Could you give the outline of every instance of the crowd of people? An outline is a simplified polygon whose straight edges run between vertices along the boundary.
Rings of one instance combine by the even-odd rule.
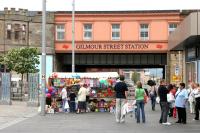
[[[138,81],[135,88],[135,106],[137,107],[135,111],[136,121],[139,124],[142,120],[142,124],[146,122],[145,111],[145,106],[148,98],[151,102],[151,107],[152,111],[156,111],[156,104],[159,103],[161,112],[159,122],[164,125],[172,125],[168,121],[168,117],[173,117],[178,119],[175,123],[186,124],[187,122],[187,112],[186,107],[189,107],[190,114],[194,115],[194,120],[199,120],[200,100],[200,87],[198,83],[190,83],[188,88],[185,83],[181,83],[177,86],[174,84],[168,84],[163,80],[161,80],[158,86],[156,83],[152,83],[148,89],[143,88],[142,82]],[[61,92],[63,112],[74,112],[78,113],[87,112],[87,106],[88,96],[90,92],[90,88],[89,88],[84,84],[80,82],[80,88],[77,94],[74,93],[72,89],[69,94],[64,86]],[[115,118],[117,123],[124,123],[126,114],[124,114],[124,107],[128,101],[127,97],[128,93],[128,88],[123,75],[120,75],[119,80],[114,87],[116,97],[115,112]],[[78,107],[76,107],[75,100],[77,96],[78,102]]]
[[[164,125],[171,125],[171,123],[167,121],[168,117],[172,117],[176,118],[177,115],[177,121],[174,123],[186,124],[187,122],[187,112],[186,107],[188,107],[188,103],[189,103],[190,113],[195,115],[193,120],[199,120],[200,100],[200,88],[198,83],[190,83],[189,87],[187,88],[185,84],[186,83],[181,83],[177,86],[174,84],[168,84],[163,80],[161,80],[159,86],[155,85],[157,84],[152,84],[148,90],[147,92],[142,86],[142,84],[139,80],[137,83],[135,91],[135,98],[136,102],[135,103],[137,107],[136,112],[136,122],[140,124],[140,120],[142,117],[142,123],[146,123],[145,112],[145,103],[148,96],[151,102],[152,111],[155,111],[156,103],[159,103],[161,111],[159,122],[160,123]],[[116,84],[115,88],[116,94],[116,122],[119,123],[124,123],[125,121],[125,115],[121,112],[123,112],[123,107],[126,103],[127,101],[127,97],[128,89],[123,75],[120,75],[120,81]]]
[[[62,106],[63,112],[69,113],[70,112],[74,113],[75,111],[78,115],[80,113],[87,112],[87,108],[88,104],[87,106],[88,97],[90,90],[90,89],[86,84],[82,83],[80,83],[80,88],[77,95],[75,93],[73,89],[70,90],[69,94],[67,94],[68,92],[65,86],[63,86],[63,88],[60,95],[61,95],[62,99]],[[78,107],[76,107],[76,97],[78,101]]]

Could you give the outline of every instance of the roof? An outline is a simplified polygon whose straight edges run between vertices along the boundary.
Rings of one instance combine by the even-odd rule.
[[[117,14],[121,13],[119,14],[135,13],[180,13],[184,15],[186,15],[192,12],[197,11],[195,10],[130,10],[126,11],[75,11],[75,13],[82,14]],[[71,14],[73,12],[71,11],[57,11],[54,13],[65,13],[69,14],[67,13]]]
[[[198,10],[129,10],[125,11],[75,11],[75,13],[80,14],[127,14],[131,13],[129,14],[134,13],[156,13],[154,14],[163,13],[180,13],[180,15],[187,15],[191,13],[191,12],[195,12]],[[70,14],[73,12],[71,11],[47,11],[47,13],[51,13],[64,14]],[[28,16],[42,15],[42,11],[28,11]],[[0,14],[4,14],[4,11],[0,11]]]
[[[130,10],[126,11],[76,11],[76,13],[85,14],[112,14],[110,13],[114,14],[117,13],[115,14],[122,13],[122,14],[125,13],[123,14],[130,13],[167,13],[171,12],[171,13],[175,12],[179,12],[179,10]],[[73,11],[56,11],[56,13],[70,13]]]

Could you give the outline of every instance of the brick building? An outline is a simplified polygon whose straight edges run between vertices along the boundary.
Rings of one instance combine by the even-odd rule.
[[[162,69],[162,78],[165,78],[169,81],[171,81],[177,63],[179,59],[178,57],[182,57],[182,53],[175,51],[169,51],[168,37],[170,33],[174,31],[179,24],[191,11],[168,10],[162,11],[163,10],[158,11],[153,11],[77,11],[75,14],[75,41],[76,45],[75,52],[75,58],[76,72],[97,71],[120,71],[121,68],[133,68],[137,69],[154,68],[158,68]],[[38,47],[41,51],[41,23],[42,13],[35,11],[28,11],[20,8],[17,12],[13,7],[10,11],[6,7],[4,11],[0,11],[0,55],[12,48],[25,46],[30,47]],[[57,11],[59,12],[48,12],[47,17],[46,33],[47,47],[46,49],[47,53],[47,64],[49,72],[53,71],[70,72],[71,70],[72,26],[72,17],[70,12]]]
[[[169,10],[161,10],[157,11],[152,11],[77,11],[75,14],[75,45],[76,43],[75,52],[75,58],[76,70],[77,72],[96,71],[119,71],[123,68],[131,69],[130,68],[138,69],[153,68],[158,68],[162,70],[162,78],[166,78],[169,83],[171,81],[174,74],[174,69],[179,59],[176,51],[169,51],[168,36],[176,29],[179,24],[191,11]],[[68,72],[71,71],[71,67],[72,57],[71,53],[72,49],[72,21],[71,12],[55,12],[55,40],[56,66],[57,71],[64,71]]]

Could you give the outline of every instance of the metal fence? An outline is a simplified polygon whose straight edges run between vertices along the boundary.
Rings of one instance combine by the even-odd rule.
[[[29,93],[28,100],[28,104],[26,105],[31,106],[38,106],[39,104],[39,74],[37,73],[30,73],[28,76],[28,95]]]
[[[0,104],[6,104],[10,105],[11,103],[11,92],[10,94],[11,90],[11,74],[9,73],[0,73]]]
[[[30,106],[38,106],[39,104],[39,74],[37,73],[31,73],[29,74],[28,75],[28,98],[27,105]],[[13,92],[11,92],[11,88],[14,89],[11,86],[11,73],[0,73],[0,104],[11,105],[12,103],[11,97],[12,99],[11,95],[13,95]]]

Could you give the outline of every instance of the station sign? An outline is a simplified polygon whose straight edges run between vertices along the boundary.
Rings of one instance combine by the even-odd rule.
[[[168,47],[167,43],[146,42],[145,42],[77,42],[75,45],[75,51],[78,52],[95,52],[93,53],[102,52],[120,52],[150,52],[155,51],[159,52],[164,51],[166,52],[168,48]],[[56,52],[58,52],[58,53],[63,51],[68,52],[68,51],[71,52],[72,48],[72,47],[71,43],[56,43]]]

